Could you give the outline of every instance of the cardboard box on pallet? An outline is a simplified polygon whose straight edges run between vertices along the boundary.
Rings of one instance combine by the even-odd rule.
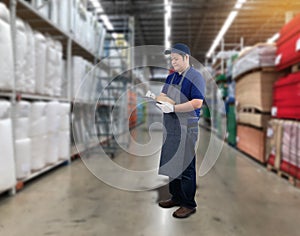
[[[238,136],[237,148],[242,151],[248,154],[252,157],[258,161],[262,163],[266,163],[265,152],[265,131],[248,126],[243,125],[239,124],[237,127],[237,138]]]
[[[279,78],[279,74],[274,71],[258,71],[250,73],[245,75],[240,79],[236,83],[236,99],[240,107],[252,107],[257,109],[262,112],[270,112],[272,105],[272,99],[273,85],[275,81]]]

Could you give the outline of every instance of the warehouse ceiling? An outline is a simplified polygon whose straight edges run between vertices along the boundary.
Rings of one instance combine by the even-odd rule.
[[[205,56],[229,14],[234,7],[236,0],[191,0],[187,1],[173,0],[172,5],[171,38],[172,43],[181,42],[188,44],[191,47],[192,55],[204,64]],[[244,46],[250,46],[260,42],[264,42],[278,32],[285,23],[286,17],[286,12],[292,11],[294,15],[300,13],[300,0],[247,0],[239,11],[238,15],[224,37],[226,50],[232,50],[244,37]],[[164,45],[164,0],[153,0],[149,1],[141,0],[101,0],[104,11],[109,17],[116,31],[122,33],[126,33],[128,29],[128,16],[134,16],[135,22],[135,45]]]

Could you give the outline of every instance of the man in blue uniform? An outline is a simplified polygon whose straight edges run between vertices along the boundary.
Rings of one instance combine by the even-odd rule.
[[[164,127],[164,141],[161,152],[159,174],[166,175],[170,177],[169,190],[172,197],[167,200],[159,202],[159,206],[165,208],[170,208],[176,206],[181,206],[172,215],[177,218],[185,218],[196,212],[196,207],[195,197],[196,189],[196,180],[195,147],[198,135],[198,122],[200,115],[200,110],[203,103],[205,91],[205,81],[200,73],[190,66],[189,59],[191,54],[188,46],[179,42],[173,46],[171,50],[166,50],[164,54],[170,54],[171,58],[171,63],[175,72],[169,75],[167,78],[160,97],[165,97],[169,99],[164,99],[156,104],[164,113],[163,119]],[[175,103],[166,102],[171,98]]]

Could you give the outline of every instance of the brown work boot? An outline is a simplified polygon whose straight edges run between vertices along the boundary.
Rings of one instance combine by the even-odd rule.
[[[161,201],[159,202],[159,206],[163,208],[171,208],[176,206],[180,206],[180,203],[178,202],[173,201],[172,199],[168,199],[168,200]]]
[[[173,217],[178,218],[186,218],[190,216],[191,215],[196,212],[196,208],[192,208],[192,209],[184,207],[180,207],[180,208],[176,210],[173,214]]]

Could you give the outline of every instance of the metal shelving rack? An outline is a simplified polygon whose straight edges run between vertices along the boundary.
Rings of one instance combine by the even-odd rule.
[[[15,87],[10,91],[0,91],[0,97],[5,98],[10,100],[12,104],[12,117],[14,117],[14,109],[16,102],[23,99],[33,101],[47,101],[56,100],[62,102],[68,102],[72,104],[74,100],[73,88],[74,86],[72,79],[72,56],[80,56],[89,61],[95,64],[99,62],[101,58],[93,52],[86,48],[79,42],[74,37],[71,32],[71,18],[68,19],[68,26],[69,32],[66,32],[45,17],[33,7],[35,0],[32,0],[31,4],[23,0],[3,0],[3,3],[7,6],[10,11],[11,21],[10,20],[11,28],[14,62],[14,66],[16,66],[16,21],[17,17],[29,23],[32,29],[48,35],[62,43],[63,47],[63,56],[66,60],[67,66],[67,80],[69,84],[67,97],[54,97],[35,94],[23,93],[16,91]],[[45,167],[45,168],[37,172],[31,174],[28,178],[18,181],[16,186],[10,190],[11,196],[15,194],[17,190],[21,189],[25,182],[34,178],[43,173],[63,164],[68,164],[71,160],[71,156],[76,155],[85,150],[94,146],[99,145],[99,142],[94,142],[87,145],[80,145],[77,147],[71,147],[70,158],[66,161],[59,161],[53,165]],[[13,127],[13,139],[15,139],[15,131]],[[71,1],[69,0],[68,1],[70,11]],[[15,85],[16,81],[15,74],[13,80]]]
[[[127,46],[119,46],[115,44],[118,39],[114,40],[109,34],[105,41],[105,47],[108,64],[108,77],[100,77],[100,79],[107,79],[109,84],[106,88],[107,92],[106,96],[101,97],[98,104],[96,112],[96,117],[97,135],[101,141],[101,145],[106,154],[114,157],[119,148],[119,145],[128,147],[130,138],[126,137],[127,133],[126,126],[128,113],[127,109],[128,97],[124,96],[127,92],[128,84],[133,83],[133,76],[131,71],[126,71],[127,69],[132,67],[134,54],[133,56],[130,50],[126,50],[133,46],[134,32],[134,22],[131,17],[128,20],[129,28],[126,37],[124,34],[123,39],[128,38]],[[118,65],[111,65],[111,61],[114,61],[118,59]],[[115,50],[118,50],[118,55],[115,54]],[[114,50],[113,54],[110,53]],[[116,72],[119,72],[119,76]],[[123,99],[120,99],[121,95]],[[118,140],[115,140],[117,136]]]

